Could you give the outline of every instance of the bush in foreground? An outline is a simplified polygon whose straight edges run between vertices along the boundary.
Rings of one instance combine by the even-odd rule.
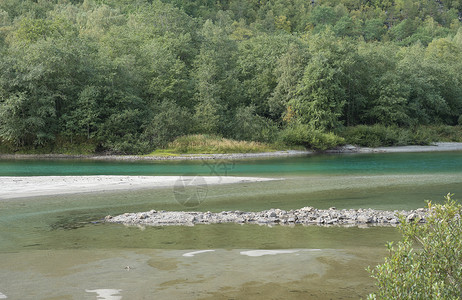
[[[403,235],[403,240],[395,245],[388,243],[389,256],[385,259],[385,263],[377,266],[373,269],[369,270],[373,278],[377,279],[378,293],[369,295],[368,299],[460,299],[462,295],[462,229],[461,218],[462,206],[452,199],[450,194],[447,194],[445,203],[432,206],[429,201],[430,212],[426,224],[419,224],[415,222],[407,222],[403,217],[399,228]]]

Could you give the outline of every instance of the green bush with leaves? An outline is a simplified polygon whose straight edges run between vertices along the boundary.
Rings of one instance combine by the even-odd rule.
[[[462,295],[462,206],[450,197],[453,195],[447,194],[445,203],[433,205],[429,201],[429,212],[426,223],[420,224],[415,221],[408,222],[401,216],[401,224],[399,228],[403,236],[403,240],[394,245],[392,242],[388,244],[389,254],[384,263],[369,270],[372,276],[377,282],[378,291],[374,294],[369,294],[368,299],[460,299]]]
[[[331,132],[324,132],[319,130],[313,129],[309,125],[305,124],[299,124],[295,125],[292,125],[281,131],[279,138],[281,142],[289,146],[303,146],[309,149],[320,150],[325,150],[329,149],[334,148],[345,143],[345,140]]]
[[[165,101],[157,105],[157,107],[151,109],[151,114],[153,114],[150,121],[146,126],[143,136],[144,139],[149,141],[151,147],[165,147],[168,143],[172,141],[177,137],[190,133],[192,125],[192,116],[189,112],[172,101]]]
[[[371,126],[363,125],[357,125],[359,126],[345,128],[341,133],[345,138],[347,143],[356,145],[361,146],[369,147],[390,146],[397,145],[399,140],[397,129],[393,127],[389,127],[382,125],[375,125]],[[407,144],[406,142],[403,141],[403,144]]]
[[[362,125],[348,127],[338,130],[338,134],[346,139],[346,143],[366,147],[393,146],[416,145],[428,145],[434,142],[462,142],[462,127],[460,126],[439,125],[407,127],[403,128],[395,126],[388,126],[377,124],[372,126]]]
[[[264,142],[272,142],[276,133],[278,129],[275,123],[271,120],[267,118],[262,117],[256,114],[255,106],[249,106],[247,107],[242,107],[238,108],[231,124],[231,132],[233,132],[232,137],[237,140],[242,140]]]

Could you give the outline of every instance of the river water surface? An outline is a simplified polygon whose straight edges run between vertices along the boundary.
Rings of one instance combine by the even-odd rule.
[[[299,157],[250,160],[222,160],[167,162],[104,162],[77,160],[0,160],[0,176],[93,175],[162,175],[251,176],[281,178],[276,181],[215,186],[208,186],[203,201],[198,207],[184,207],[176,200],[173,188],[151,189],[128,192],[110,192],[0,200],[0,299],[359,299],[375,289],[365,267],[382,262],[387,241],[400,239],[395,228],[374,227],[366,228],[236,225],[232,224],[202,225],[191,227],[128,227],[116,224],[103,224],[97,221],[107,215],[150,210],[192,210],[211,211],[234,210],[293,209],[308,206],[319,208],[347,208],[410,209],[426,206],[425,200],[440,201],[449,192],[462,196],[462,152],[410,153],[315,155]]]

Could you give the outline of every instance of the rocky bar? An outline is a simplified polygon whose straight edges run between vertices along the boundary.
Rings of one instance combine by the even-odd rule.
[[[428,209],[423,208],[407,211],[386,211],[370,209],[345,209],[339,210],[334,207],[324,210],[311,207],[304,207],[300,209],[292,210],[271,209],[258,212],[226,211],[217,213],[209,212],[160,211],[152,210],[147,212],[133,213],[127,213],[117,216],[105,216],[104,222],[125,224],[126,225],[159,226],[177,225],[190,226],[201,224],[236,223],[238,224],[283,225],[301,224],[304,225],[338,225],[347,226],[370,225],[396,225],[400,223],[399,216],[404,216],[407,221],[426,222],[426,217],[428,213]]]

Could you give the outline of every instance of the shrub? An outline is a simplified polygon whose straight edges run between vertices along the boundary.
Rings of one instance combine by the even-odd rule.
[[[452,199],[450,194],[447,194],[445,203],[432,206],[429,201],[429,215],[425,224],[411,221],[406,223],[405,217],[401,217],[401,224],[399,228],[403,236],[403,240],[394,245],[392,242],[388,244],[389,255],[383,264],[376,266],[373,270],[369,269],[372,277],[376,279],[378,288],[377,293],[369,295],[368,299],[459,299],[462,294],[462,225],[461,220],[462,206]]]
[[[72,140],[68,137],[63,136],[59,135],[56,138],[52,148],[48,153],[73,154],[92,154],[96,152],[97,143],[93,139],[89,139],[85,136],[74,137]]]
[[[397,128],[393,127],[389,127],[382,125],[377,124],[372,126],[362,125],[357,126],[353,127],[348,127],[343,130],[341,134],[345,139],[347,143],[365,147],[393,146],[399,144],[404,144],[408,141],[403,139],[404,135],[399,136]]]
[[[345,138],[347,143],[365,147],[393,146],[416,145],[428,145],[434,142],[462,142],[462,127],[460,126],[437,125],[427,126],[419,126],[412,128],[402,128],[394,126],[386,126],[377,124],[372,126],[360,125],[353,127],[346,127],[339,131],[339,135]]]
[[[143,138],[149,141],[150,145],[155,148],[164,147],[176,138],[190,133],[192,125],[192,115],[173,101],[165,101],[153,109],[154,115],[151,120],[147,125],[143,134]]]
[[[271,120],[263,117],[256,114],[254,105],[253,106],[245,107],[238,108],[231,124],[231,130],[233,138],[239,140],[246,140],[264,142],[272,142],[275,136],[275,132],[277,132],[277,127],[275,123]]]
[[[116,113],[115,113],[108,117],[98,133],[97,139],[101,144],[101,149],[115,154],[139,154],[146,153],[149,148],[148,142],[142,139],[139,130],[145,117],[144,116],[143,112],[137,109],[129,109]]]
[[[449,142],[461,142],[462,140],[462,127],[460,126],[438,125],[440,126],[436,126],[432,127],[434,130],[434,136],[435,134],[434,140],[436,141]]]
[[[433,142],[439,141],[439,139],[433,129],[434,128],[421,126],[415,129],[411,134],[411,138],[409,142],[409,144],[420,145],[427,145]]]
[[[313,129],[308,125],[302,124],[298,124],[289,127],[280,132],[280,137],[281,142],[289,146],[301,145],[309,149],[322,150],[330,149],[345,143],[344,139],[330,132],[324,132],[317,130]]]
[[[11,144],[11,143],[3,141],[0,137],[0,153],[10,153],[14,152],[14,148]]]

